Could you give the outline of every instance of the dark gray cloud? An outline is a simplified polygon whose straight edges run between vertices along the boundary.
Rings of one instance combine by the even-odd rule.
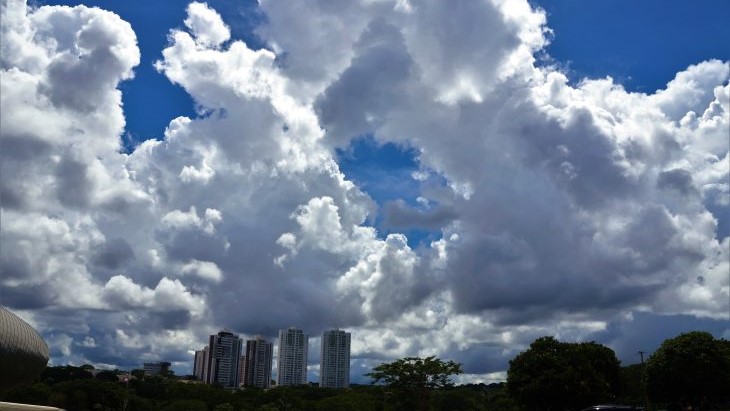
[[[30,161],[37,158],[46,158],[51,153],[52,147],[49,143],[32,135],[21,134],[17,135],[6,133],[0,141],[0,173],[3,177],[0,181],[0,196],[3,208],[8,209],[25,209],[31,207],[30,200],[30,187],[37,187],[41,182],[34,178],[37,173],[47,171],[49,164]]]
[[[89,178],[86,164],[68,156],[64,156],[56,166],[55,172],[56,176],[56,189],[59,200],[63,205],[73,208],[77,207],[84,208],[89,205],[91,188],[92,183]]]
[[[645,351],[645,359],[658,348],[663,340],[674,337],[682,333],[700,330],[710,332],[718,338],[728,338],[727,322],[723,320],[704,318],[699,319],[690,315],[661,315],[639,312],[629,317],[615,322],[606,330],[587,337],[608,345],[615,350],[618,358],[626,365],[640,363],[640,357],[638,351]]]
[[[432,230],[437,230],[451,223],[458,215],[447,206],[438,205],[428,210],[420,210],[409,206],[402,199],[385,203],[383,207],[383,226],[388,228],[401,230],[414,228]]]
[[[673,169],[667,171],[661,172],[657,180],[657,187],[660,189],[672,189],[677,191],[683,195],[688,195],[698,193],[694,186],[691,173],[686,170],[680,169]]]
[[[621,164],[622,159],[615,152],[611,138],[599,128],[593,113],[586,109],[577,109],[569,115],[566,123],[560,124],[556,121],[547,121],[537,112],[534,117],[527,115],[524,123],[519,125],[519,136],[525,139],[528,156],[525,160],[532,166],[536,165],[544,167],[551,177],[571,194],[574,202],[585,207],[601,207],[617,198],[628,195],[637,188],[627,176],[627,170]],[[536,108],[522,107],[529,113]]]
[[[106,268],[113,270],[121,268],[135,258],[134,252],[128,242],[122,238],[114,238],[107,241],[95,251],[93,258],[93,262]]]
[[[378,127],[383,121],[383,117],[397,102],[407,90],[404,86],[414,69],[412,60],[406,49],[402,33],[395,25],[383,20],[374,20],[368,26],[354,46],[353,50],[355,54],[349,67],[325,91],[316,101],[316,109],[323,127],[327,130],[328,140],[339,141],[345,146],[349,138],[366,133]]]
[[[42,284],[19,287],[0,286],[0,303],[4,306],[12,309],[25,310],[31,310],[43,308],[53,304],[57,297],[57,295],[51,287]],[[13,274],[5,270],[8,268],[13,269],[4,265],[2,275],[8,275]]]

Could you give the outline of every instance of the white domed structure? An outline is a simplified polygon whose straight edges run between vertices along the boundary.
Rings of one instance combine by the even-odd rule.
[[[29,382],[40,375],[45,368],[49,357],[49,347],[35,329],[14,314],[0,306],[0,371],[0,391],[14,386]]]

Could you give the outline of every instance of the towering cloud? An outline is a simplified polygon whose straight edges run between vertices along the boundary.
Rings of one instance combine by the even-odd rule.
[[[16,0],[2,4],[1,95],[2,303],[24,314],[52,343],[52,361],[137,366],[142,359],[167,358],[186,371],[205,336],[225,326],[246,334],[268,334],[294,324],[314,335],[335,325],[352,331],[353,370],[395,356],[437,354],[465,362],[469,379],[498,378],[513,354],[539,335],[555,334],[564,339],[595,338],[622,348],[635,316],[696,321],[721,334],[730,309],[729,162],[730,64],[716,60],[696,62],[655,94],[629,92],[610,78],[585,79],[573,86],[557,68],[536,65],[533,55],[548,44],[546,15],[523,0],[471,2],[408,1],[352,2],[335,7],[319,1],[297,9],[265,0],[259,5],[266,18],[256,31],[270,49],[255,50],[232,36],[221,15],[203,3],[193,3],[154,67],[193,96],[199,116],[171,119],[165,134],[122,153],[120,139],[125,126],[119,82],[133,81],[139,53],[131,26],[112,13],[95,8],[48,6],[34,8]],[[416,152],[418,198],[379,204],[340,171],[335,153],[365,133]],[[434,232],[436,240],[416,247],[397,228],[415,228]],[[396,231],[384,236],[371,225],[379,216]]]

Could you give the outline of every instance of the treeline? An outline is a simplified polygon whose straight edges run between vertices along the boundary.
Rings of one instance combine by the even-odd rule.
[[[109,411],[113,410],[144,411],[268,411],[367,411],[404,409],[399,406],[401,398],[393,391],[377,385],[357,385],[347,389],[332,389],[307,386],[278,388],[267,390],[250,388],[233,392],[214,385],[189,383],[173,378],[149,377],[131,380],[128,384],[93,379],[90,374],[86,377],[57,382],[47,380],[13,390],[1,396],[1,401],[53,406],[71,411]],[[484,384],[442,388],[434,391],[430,399],[430,410],[469,410],[502,411],[516,410],[506,395],[505,383],[488,385]],[[79,367],[52,367],[58,376],[61,370],[78,375]]]
[[[329,389],[310,386],[274,388],[269,390],[251,389],[233,391],[174,377],[149,377],[139,370],[131,372],[135,378],[123,379],[114,371],[101,371],[92,378],[91,367],[48,367],[36,383],[0,393],[0,401],[54,406],[72,411],[99,410],[143,411],[150,410],[175,411],[388,411],[404,410],[445,411],[575,411],[600,403],[628,404],[638,407],[648,406],[650,410],[730,410],[730,342],[703,332],[691,332],[667,340],[645,363],[621,367],[612,349],[593,342],[567,343],[548,337],[539,338],[510,362],[507,383],[453,386],[449,377],[462,372],[461,364],[436,358],[405,358],[377,366],[368,376],[381,384],[356,386],[346,389]]]
[[[689,332],[664,341],[658,350],[649,357],[646,363],[621,367],[612,349],[594,342],[578,343],[564,343],[550,337],[539,338],[531,344],[529,348],[510,361],[508,373],[507,386],[509,396],[524,410],[579,410],[594,404],[619,403],[647,407],[651,410],[686,411],[730,410],[730,341],[715,338],[707,332]]]

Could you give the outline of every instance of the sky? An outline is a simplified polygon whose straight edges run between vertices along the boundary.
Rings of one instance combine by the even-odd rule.
[[[274,340],[279,329],[296,326],[310,333],[310,380],[317,381],[320,333],[335,326],[352,333],[352,382],[362,382],[372,366],[401,357],[437,355],[465,365],[458,382],[504,381],[509,361],[541,335],[568,341],[596,341],[613,348],[624,365],[639,362],[638,351],[653,352],[664,339],[697,329],[730,339],[730,29],[724,22],[730,3],[715,1],[551,1],[495,0],[453,2],[393,0],[338,2],[213,1],[207,2],[67,2],[2,0],[0,59],[0,303],[33,325],[50,345],[52,365],[90,363],[103,368],[138,369],[145,361],[171,361],[177,374],[191,373],[193,351],[204,347],[208,336],[226,327],[246,338],[258,335]]]

